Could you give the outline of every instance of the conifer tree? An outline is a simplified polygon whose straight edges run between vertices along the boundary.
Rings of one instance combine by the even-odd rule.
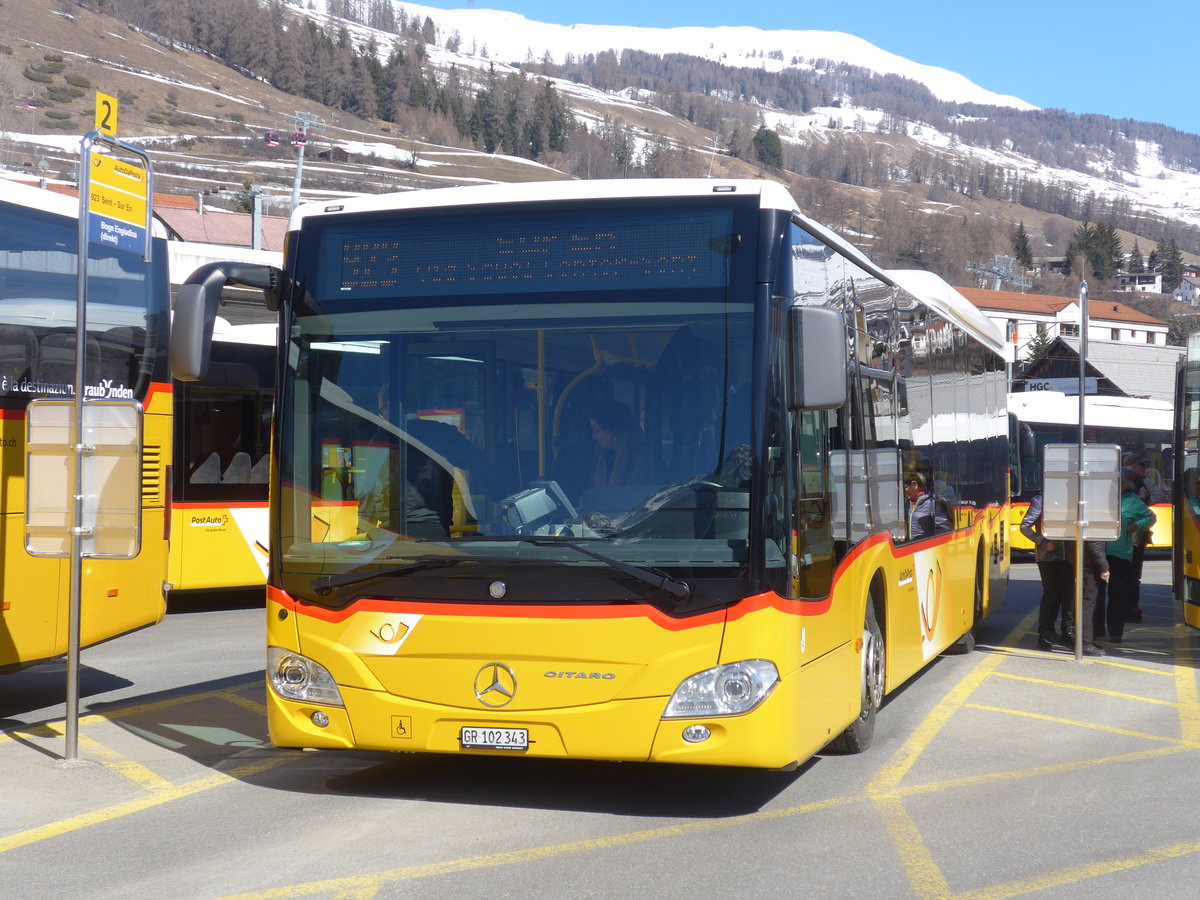
[[[1174,236],[1159,246],[1160,255],[1159,259],[1162,275],[1162,289],[1164,293],[1169,293],[1175,290],[1182,281],[1184,264],[1181,251]]]
[[[769,169],[780,169],[783,165],[783,151],[781,139],[776,131],[765,126],[760,126],[752,139],[752,144],[756,160]]]
[[[1028,235],[1022,221],[1012,235],[1012,245],[1017,267],[1022,270],[1032,269],[1034,263],[1032,250]]]
[[[1127,267],[1128,274],[1141,274],[1145,272],[1146,268],[1142,253],[1139,245],[1135,238],[1133,246],[1130,252]]]

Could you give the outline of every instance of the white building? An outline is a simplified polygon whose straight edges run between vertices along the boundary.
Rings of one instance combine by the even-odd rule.
[[[1153,273],[1121,274],[1117,275],[1117,291],[1126,292],[1162,293],[1162,274],[1154,271]]]
[[[1078,299],[960,287],[959,292],[973,303],[1006,334],[1010,348],[1010,362],[1029,358],[1029,344],[1039,337],[1073,339],[1079,338],[1082,317]],[[1168,328],[1167,323],[1120,303],[1108,300],[1094,300],[1089,303],[1088,340],[1166,347]]]
[[[1178,302],[1188,303],[1194,306],[1200,305],[1200,275],[1192,275],[1188,274],[1183,277],[1179,286],[1172,294],[1172,299]]]

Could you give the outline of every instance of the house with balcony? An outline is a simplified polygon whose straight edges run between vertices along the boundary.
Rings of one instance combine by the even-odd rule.
[[[1117,285],[1115,290],[1121,292],[1162,293],[1162,274],[1158,272],[1146,272],[1133,274],[1123,273],[1117,275]]]

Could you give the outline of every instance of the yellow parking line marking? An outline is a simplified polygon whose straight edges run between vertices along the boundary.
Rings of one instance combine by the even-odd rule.
[[[889,762],[880,768],[867,787],[867,792],[893,842],[913,893],[920,897],[946,897],[950,892],[944,875],[903,803],[895,794],[900,784],[915,763],[953,716],[986,679],[1009,657],[1008,653],[990,653],[938,703]],[[1013,647],[1036,620],[1039,610],[1034,609],[1022,619],[1001,643],[1001,649]]]
[[[1016,881],[961,893],[954,895],[954,900],[1002,900],[1053,888],[1077,883],[1084,880],[1104,876],[1150,864],[1183,857],[1200,852],[1200,841],[1190,841],[1150,849],[1144,852],[1117,859],[1077,866]]]
[[[148,809],[264,772],[294,760],[298,754],[288,753],[263,759],[237,767],[225,773],[215,773],[185,784],[154,791],[148,795],[2,837],[0,837],[0,853],[25,846]]]
[[[894,790],[891,795],[900,798],[982,785],[991,782],[1013,780],[1059,774],[1106,765],[1132,762],[1189,752],[1196,748],[1186,745],[1175,745],[1113,756],[1066,762],[1036,767],[975,775],[916,785],[900,787]]]
[[[919,897],[943,898],[949,895],[949,887],[944,875],[924,840],[921,832],[902,801],[894,796],[873,797],[874,806],[895,846],[900,862],[906,873],[911,890]]]
[[[1180,731],[1184,739],[1193,741],[1200,740],[1200,694],[1197,689],[1195,669],[1189,665],[1182,665],[1177,662],[1174,668],[1175,687],[1180,711]],[[1175,648],[1177,652],[1177,661],[1181,649],[1190,645],[1191,635],[1186,632],[1175,632]]]
[[[79,734],[78,743],[88,756],[152,794],[172,789],[172,783],[143,765],[114,752],[92,739]]]
[[[568,854],[601,850],[732,827],[746,824],[791,817],[863,802],[863,797],[847,796],[785,808],[760,812],[726,819],[687,823],[585,840],[405,867],[360,875],[355,875],[228,896],[222,900],[275,900],[279,898],[294,898],[332,892],[338,897],[370,897],[387,883],[456,873],[551,858]]]
[[[881,796],[891,794],[931,742],[972,693],[1008,658],[1005,653],[990,653],[974,667],[928,715],[888,763],[879,770],[868,786],[868,794],[875,796]],[[1013,646],[1037,619],[1038,611],[1036,607],[1018,623],[1001,644],[1002,648]]]
[[[112,770],[148,791],[162,790],[170,787],[171,783],[144,766],[114,752],[90,737],[81,734],[77,737],[80,748],[85,751],[86,755],[107,768]],[[54,724],[49,724],[41,727],[53,736],[61,736],[63,731]]]
[[[266,705],[251,699],[232,692],[223,692],[215,696],[223,700],[257,714],[265,716],[267,711]]]
[[[1175,737],[1138,732],[1099,724],[1013,709],[979,704],[963,704],[968,708],[1066,725],[1118,735],[1133,737],[1154,741],[1166,742],[1191,748],[1200,749],[1200,743],[1191,742]]]
[[[145,704],[108,710],[103,713],[90,713],[79,717],[79,729],[94,725],[128,718],[145,713],[153,712],[207,699],[218,698],[229,700],[237,695],[233,692],[247,686],[257,686],[261,683],[257,678],[235,688],[227,688],[180,696]],[[26,736],[43,738],[61,736],[65,727],[63,719],[27,726],[20,726],[0,732],[0,745],[15,740],[12,736],[17,734]],[[261,712],[262,706],[252,708]]]
[[[1090,693],[1155,705],[1177,707],[1181,705],[1176,701],[1168,701],[1120,692],[1104,690],[1084,685],[998,672],[993,676],[999,679],[1004,679],[1066,689],[1072,691]]]

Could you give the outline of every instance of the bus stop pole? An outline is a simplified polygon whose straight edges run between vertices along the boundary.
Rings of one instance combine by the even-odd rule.
[[[72,488],[72,517],[70,563],[70,590],[68,620],[68,648],[64,759],[69,762],[78,759],[78,739],[81,612],[82,606],[84,494],[83,461],[83,399],[86,353],[86,292],[88,261],[88,225],[91,179],[91,148],[95,134],[89,132],[81,141],[77,249],[77,268],[75,361],[72,424],[70,434],[74,459],[74,476]]]
[[[1088,328],[1088,287],[1086,281],[1081,280],[1079,288],[1080,324],[1078,406],[1077,501],[1075,559],[1075,589],[1074,602],[1075,640],[1074,653],[1077,662],[1082,662],[1084,625],[1083,620],[1083,592],[1085,572],[1084,559],[1084,531],[1086,520],[1086,504],[1084,491],[1085,395]]]

